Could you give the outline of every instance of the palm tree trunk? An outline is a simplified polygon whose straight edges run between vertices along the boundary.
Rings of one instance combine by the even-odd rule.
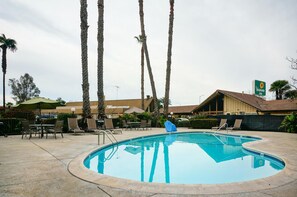
[[[144,111],[144,49],[142,45],[141,50],[141,106]]]
[[[2,64],[3,80],[3,108],[5,112],[5,77],[6,73],[7,63],[6,57],[7,49],[6,47],[1,47],[2,51]]]
[[[104,0],[98,0],[98,32],[97,36],[98,46],[97,50],[98,54],[97,69],[97,84],[98,92],[97,90],[98,102],[98,117],[99,119],[103,119],[105,116],[104,98],[103,81],[103,61],[104,43],[104,34],[103,36],[104,28]]]
[[[144,25],[144,19],[143,4],[143,0],[139,0],[139,13],[140,17],[141,33],[143,40],[143,46],[146,59],[147,66],[150,79],[150,80],[152,91],[154,103],[154,114],[157,119],[158,119],[159,115],[158,102],[155,85],[154,81],[153,76],[152,70],[150,62],[148,50],[146,40],[145,30]]]
[[[81,44],[82,56],[81,54],[82,62],[82,79],[83,103],[83,118],[87,118],[87,117],[91,116],[90,102],[89,97],[89,91],[88,72],[88,48],[87,44],[88,36],[88,25],[87,20],[88,16],[87,11],[87,0],[80,0],[81,6],[80,12],[81,22]]]
[[[167,117],[168,112],[169,98],[170,84],[171,66],[172,47],[173,26],[174,16],[174,0],[170,0],[170,7],[169,24],[168,41],[168,46],[167,61],[166,78],[165,92],[164,103],[164,115],[166,115]]]

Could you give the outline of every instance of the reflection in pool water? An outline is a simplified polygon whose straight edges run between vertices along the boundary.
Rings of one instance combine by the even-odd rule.
[[[246,142],[254,141],[260,139],[246,137],[222,135],[217,134],[215,135],[208,133],[175,133],[173,134],[163,135],[141,138],[120,143],[117,145],[109,146],[93,153],[84,161],[85,166],[90,169],[99,173],[116,177],[146,182],[170,183],[189,184],[205,184],[226,183],[252,180],[273,175],[277,173],[284,168],[284,163],[272,157],[243,149],[242,144]]]

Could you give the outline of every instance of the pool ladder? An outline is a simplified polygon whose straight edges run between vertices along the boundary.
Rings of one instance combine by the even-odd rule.
[[[103,144],[105,144],[105,136],[107,136],[107,137],[110,141],[112,144],[118,143],[118,142],[115,137],[110,130],[100,130],[98,134],[98,145],[100,145],[100,136],[102,132],[103,136]]]
[[[98,145],[100,145],[100,135],[103,134],[103,144],[105,144],[105,137],[106,135],[108,139],[109,139],[112,144],[112,149],[110,153],[109,153],[107,157],[104,157],[104,160],[99,162],[104,162],[111,159],[117,151],[118,149],[118,142],[115,137],[110,130],[100,130],[98,133]]]
[[[227,129],[228,125],[229,124],[225,123],[219,127],[216,131],[215,133],[216,133],[222,129],[222,128],[226,127]]]

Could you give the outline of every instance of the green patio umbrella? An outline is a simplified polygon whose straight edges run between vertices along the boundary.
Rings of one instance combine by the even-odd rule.
[[[31,99],[18,104],[17,106],[14,106],[19,109],[23,109],[34,110],[39,109],[39,113],[41,116],[41,109],[54,109],[58,106],[61,106],[60,102],[58,101],[53,100],[41,97],[35,97]]]

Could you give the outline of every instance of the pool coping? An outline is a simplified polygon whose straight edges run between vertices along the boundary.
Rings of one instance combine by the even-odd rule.
[[[283,157],[281,157],[275,153],[261,150],[257,145],[270,142],[269,139],[255,135],[238,135],[233,133],[229,135],[240,136],[244,136],[260,138],[263,140],[261,140],[245,143],[244,142],[243,147],[248,150],[263,153],[281,160],[285,163],[285,168],[275,175],[255,180],[242,182],[218,184],[176,184],[154,183],[146,183],[137,181],[114,177],[97,173],[86,168],[83,163],[86,157],[98,149],[98,147],[91,150],[80,155],[71,161],[68,165],[68,171],[74,176],[80,179],[94,184],[101,185],[113,188],[146,193],[173,194],[177,195],[208,194],[231,194],[251,192],[273,189],[290,183],[296,180],[295,179],[297,172],[293,170],[296,167],[292,165]],[[144,137],[145,136],[128,138],[122,141]],[[189,131],[192,132],[202,132],[200,131]],[[222,135],[226,133],[218,133]],[[153,135],[145,135],[148,136],[155,136]],[[104,146],[99,148],[104,148]]]

